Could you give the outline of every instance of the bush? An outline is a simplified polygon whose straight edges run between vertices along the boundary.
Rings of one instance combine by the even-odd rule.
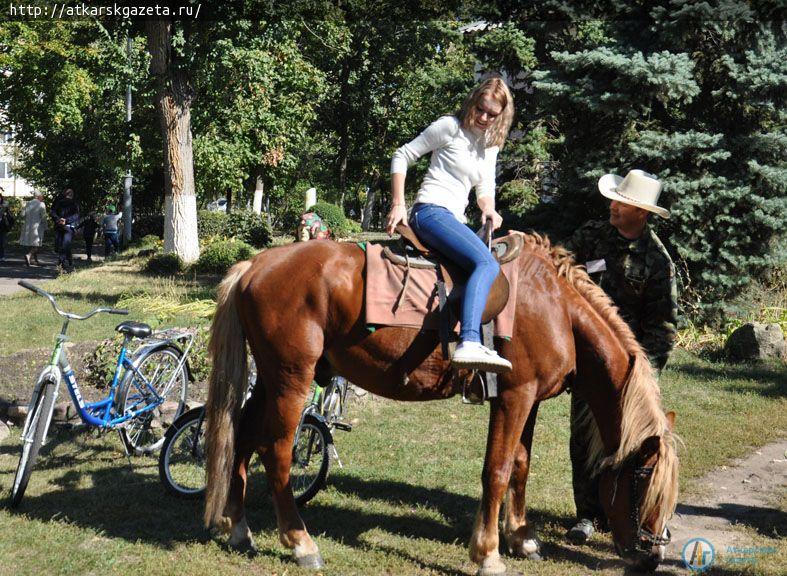
[[[145,272],[156,274],[168,274],[170,275],[179,273],[185,270],[185,265],[177,254],[173,253],[162,253],[160,254],[156,254],[149,259],[144,268]]]
[[[107,339],[100,342],[96,349],[86,354],[83,358],[84,363],[83,374],[87,383],[98,389],[105,389],[111,384],[116,366],[118,356],[124,339],[123,336],[118,334],[112,339]]]
[[[198,226],[198,234],[199,240],[204,242],[207,239],[225,235],[225,231],[228,219],[226,213],[218,211],[213,211],[203,210],[198,212],[197,216]]]
[[[360,225],[345,216],[342,208],[337,205],[324,202],[318,202],[308,210],[317,213],[330,229],[333,236],[337,238],[342,238],[347,236],[352,233],[360,231]]]
[[[118,356],[124,339],[120,334],[114,338],[101,341],[95,349],[85,354],[83,358],[84,366],[83,373],[86,383],[98,389],[106,389],[112,381]],[[209,329],[206,325],[196,330],[194,341],[189,352],[188,363],[196,382],[203,382],[207,380],[211,367],[208,355]]]
[[[252,246],[240,240],[234,239],[228,240],[220,240],[207,245],[202,252],[196,264],[197,271],[208,273],[223,274],[233,265],[239,261],[249,259],[254,253]]]
[[[251,210],[236,210],[229,213],[226,217],[226,225],[224,231],[225,236],[238,239],[256,248],[263,248],[267,247],[271,244],[272,236],[271,230],[264,215],[255,212]]]
[[[150,235],[154,235],[158,238],[163,238],[164,234],[164,218],[163,214],[144,214],[142,215],[136,215],[132,227],[132,232],[135,237],[142,237]]]
[[[9,210],[14,220],[14,225],[7,232],[8,238],[18,239],[21,233],[24,219],[24,203],[19,197],[5,197],[5,202],[8,204]]]
[[[139,237],[135,240],[130,243],[129,248],[140,249],[153,248],[162,246],[162,242],[161,238],[153,234],[150,234],[142,237]]]

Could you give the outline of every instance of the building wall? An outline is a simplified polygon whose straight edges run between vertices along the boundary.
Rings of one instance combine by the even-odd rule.
[[[15,175],[13,171],[16,155],[16,145],[13,141],[12,133],[7,132],[0,132],[0,185],[4,190],[4,196],[9,197],[31,197],[34,192],[33,187],[25,180]]]

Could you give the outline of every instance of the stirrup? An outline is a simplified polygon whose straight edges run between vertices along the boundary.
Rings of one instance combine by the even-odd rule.
[[[462,404],[479,405],[483,405],[488,398],[486,382],[479,371],[474,370],[472,376],[464,381],[462,387]],[[476,381],[478,382],[475,386],[473,385]]]

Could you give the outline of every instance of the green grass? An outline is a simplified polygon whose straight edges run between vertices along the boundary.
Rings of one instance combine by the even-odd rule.
[[[334,466],[327,487],[303,510],[303,516],[329,565],[324,574],[397,574],[410,575],[474,573],[466,549],[479,496],[488,407],[463,406],[458,400],[413,404],[385,401],[351,405],[351,417],[358,420],[354,432],[335,434],[345,469]],[[167,497],[159,483],[154,459],[136,458],[129,465],[114,434],[99,438],[63,429],[44,450],[19,513],[0,508],[0,573],[27,574],[53,571],[64,575],[102,572],[130,574],[300,574],[277,539],[273,513],[262,473],[256,473],[249,497],[249,520],[262,553],[252,560],[228,552],[200,527],[200,505]],[[678,430],[686,445],[681,451],[684,487],[708,469],[749,452],[752,447],[783,436],[787,427],[784,370],[776,366],[755,369],[707,363],[680,352],[662,377],[666,407],[679,411]],[[527,490],[531,517],[538,523],[548,559],[539,565],[511,559],[510,566],[537,575],[582,574],[599,567],[618,574],[620,568],[606,536],[596,536],[587,548],[564,547],[562,535],[573,514],[568,453],[568,398],[564,395],[541,405],[534,444],[534,463]],[[781,574],[786,549],[782,540],[757,534],[761,546],[775,546],[780,553],[762,558],[750,574]],[[0,446],[0,490],[7,494],[18,455],[18,440],[14,437]],[[739,568],[731,566],[717,574],[735,574]]]
[[[350,417],[358,421],[352,433],[335,432],[344,469],[333,466],[328,485],[302,513],[327,562],[326,575],[432,575],[473,574],[476,568],[467,558],[467,547],[478,502],[489,408],[463,405],[457,400],[411,404],[386,401],[351,405]],[[201,504],[168,498],[158,480],[156,460],[148,458],[125,459],[115,433],[99,437],[69,429],[58,429],[42,452],[20,511],[0,507],[0,574],[230,574],[305,575],[290,562],[288,552],[278,543],[274,516],[262,473],[254,474],[248,503],[249,521],[261,552],[254,560],[229,552],[200,526]],[[733,365],[709,362],[678,350],[661,379],[665,406],[678,412],[677,432],[686,444],[681,448],[682,490],[693,492],[692,479],[787,433],[787,371],[783,365]],[[534,461],[528,486],[529,516],[538,523],[547,561],[537,564],[511,559],[508,566],[535,575],[586,574],[599,568],[606,573],[622,573],[607,536],[597,534],[586,548],[564,546],[562,536],[573,515],[568,444],[568,397],[563,395],[541,405],[534,443]],[[181,303],[211,296],[212,284],[183,278],[163,280],[138,275],[139,262],[121,261],[53,281],[45,286],[63,298],[63,306],[83,311],[98,305],[113,304],[121,294],[148,294]],[[49,345],[60,324],[41,297],[24,294],[2,299],[4,314],[0,321],[0,356],[22,349]],[[755,532],[747,529],[758,546],[775,546],[778,553],[762,557],[746,574],[783,575],[787,546],[779,538]],[[0,492],[7,496],[18,458],[18,429],[12,429],[12,437],[0,444]],[[98,339],[110,334],[117,317],[101,317],[74,326],[73,339]],[[709,573],[723,575],[741,573],[739,566],[723,565]],[[686,574],[681,566],[665,566],[660,574]],[[142,319],[150,312],[141,305],[129,318]],[[190,323],[187,315],[166,324]],[[774,505],[785,509],[784,498]]]
[[[41,284],[41,287],[54,294],[61,309],[82,314],[100,306],[117,306],[121,296],[145,295],[163,298],[176,304],[197,299],[215,298],[215,279],[204,281],[191,276],[162,278],[140,274],[141,262],[137,259],[114,261],[99,267],[88,268]],[[50,347],[62,324],[62,318],[55,313],[47,300],[25,289],[3,299],[3,313],[0,317],[0,357],[23,349]],[[136,307],[132,297],[129,317],[101,314],[86,321],[72,322],[68,328],[71,341],[98,340],[112,337],[114,326],[126,319],[147,322],[157,327],[163,322],[168,326],[185,326],[206,323],[205,319],[194,317],[186,312],[163,316],[159,312],[153,313],[144,304],[149,301],[142,297]]]

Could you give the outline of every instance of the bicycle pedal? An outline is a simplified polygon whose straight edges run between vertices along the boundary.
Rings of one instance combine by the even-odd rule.
[[[348,432],[352,431],[353,425],[349,423],[345,422],[334,422],[333,425],[336,429]]]

